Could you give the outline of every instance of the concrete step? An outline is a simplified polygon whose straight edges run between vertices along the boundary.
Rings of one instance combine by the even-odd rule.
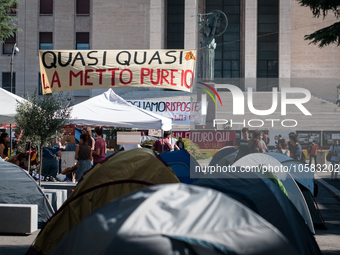
[[[0,233],[17,234],[28,234],[32,233],[38,229],[38,205],[34,204],[0,204]]]

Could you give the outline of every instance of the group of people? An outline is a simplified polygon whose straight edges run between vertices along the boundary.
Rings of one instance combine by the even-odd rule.
[[[165,130],[163,138],[159,139],[155,141],[151,148],[154,151],[158,151],[156,152],[160,153],[173,150],[172,149],[172,146],[170,141],[171,137],[171,133]],[[178,141],[174,144],[174,150],[184,150],[185,148],[184,141],[183,143],[182,137],[179,137]]]
[[[235,160],[237,160],[248,154],[253,153],[261,153],[268,152],[267,146],[269,141],[268,139],[264,139],[266,135],[265,133],[258,130],[253,131],[251,139],[249,136],[249,128],[242,128],[242,138],[239,142],[237,146],[235,146],[236,150],[239,150],[238,154]],[[298,142],[297,135],[294,133],[289,133],[289,142],[285,139],[281,138],[278,140],[276,153],[280,153],[291,157],[297,160],[301,161],[303,158],[302,146]]]
[[[72,167],[65,168],[60,174],[65,174],[70,173],[70,177],[72,178],[72,172],[76,180],[80,180],[84,173],[91,169],[95,165],[103,161],[106,157],[107,144],[103,138],[103,128],[99,126],[95,128],[96,142],[92,136],[92,130],[88,127],[84,127],[80,136],[79,144],[76,148],[75,155],[75,159],[78,162]],[[56,144],[43,148],[42,175],[47,176],[51,176],[56,178],[58,171],[58,159],[61,155],[61,151],[59,143],[54,143]]]
[[[235,149],[239,151],[235,160],[235,161],[251,153],[261,153],[268,152],[268,150],[267,146],[269,141],[268,139],[264,139],[265,135],[265,133],[258,130],[256,130],[252,133],[252,137],[250,139],[249,136],[249,129],[247,128],[243,128],[242,131],[242,138],[239,142],[237,146],[235,146]]]
[[[27,154],[25,153],[20,152],[15,155],[11,156],[9,152],[10,152],[9,147],[9,140],[10,138],[8,133],[4,132],[0,134],[0,160],[6,161],[17,165],[19,166],[23,164],[24,160],[27,158]]]

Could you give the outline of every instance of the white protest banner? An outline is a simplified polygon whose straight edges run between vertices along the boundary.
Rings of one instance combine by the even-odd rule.
[[[117,144],[123,145],[124,144],[139,144],[141,139],[141,135],[140,132],[117,132]]]
[[[39,56],[42,90],[43,94],[62,91],[66,91],[84,89],[88,89],[126,87],[157,87],[157,88],[189,91],[193,84],[196,56],[196,50],[43,50],[39,50]]]
[[[148,132],[149,137],[150,136],[161,137],[162,135],[161,130],[159,129],[149,129]]]
[[[142,109],[155,113],[164,117],[171,118],[174,124],[179,125],[191,125],[189,124],[203,125],[205,120],[202,116],[201,111],[201,102],[178,101],[155,101],[133,100],[126,100],[130,103]]]

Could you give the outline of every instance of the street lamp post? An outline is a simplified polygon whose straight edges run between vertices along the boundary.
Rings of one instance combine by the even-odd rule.
[[[12,48],[11,60],[10,65],[11,73],[10,88],[10,92],[13,93],[12,91],[13,77],[13,57],[16,52],[19,52],[19,48],[15,46],[17,45],[16,44],[15,42],[13,49]]]
[[[13,78],[13,57],[16,52],[19,52],[19,48],[17,46],[16,48],[16,43],[15,43],[13,48],[12,50],[10,66],[11,73],[10,84],[10,91],[12,94]],[[10,124],[10,157],[12,153],[12,124]]]

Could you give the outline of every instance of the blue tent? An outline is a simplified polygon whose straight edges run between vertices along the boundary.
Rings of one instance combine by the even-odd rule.
[[[258,178],[255,174],[250,172],[246,173],[241,173],[238,170],[238,173],[223,173],[215,176],[219,178],[202,178],[194,182],[194,185],[215,189],[227,195],[240,202],[272,224],[284,235],[292,246],[299,251],[299,254],[321,254],[320,250],[311,232],[298,211],[285,194],[270,180],[266,178]]]
[[[190,168],[193,169],[200,164],[185,150],[176,150],[178,151],[167,152],[163,153],[160,155],[163,160],[170,166],[177,176],[182,183],[190,184],[194,181],[193,180],[190,176]]]
[[[237,155],[236,151],[234,147],[235,146],[228,146],[221,148],[213,157],[209,164],[209,166],[215,166],[221,159],[233,154],[234,153],[236,154],[230,158],[230,161],[228,160],[229,163],[232,164]]]

